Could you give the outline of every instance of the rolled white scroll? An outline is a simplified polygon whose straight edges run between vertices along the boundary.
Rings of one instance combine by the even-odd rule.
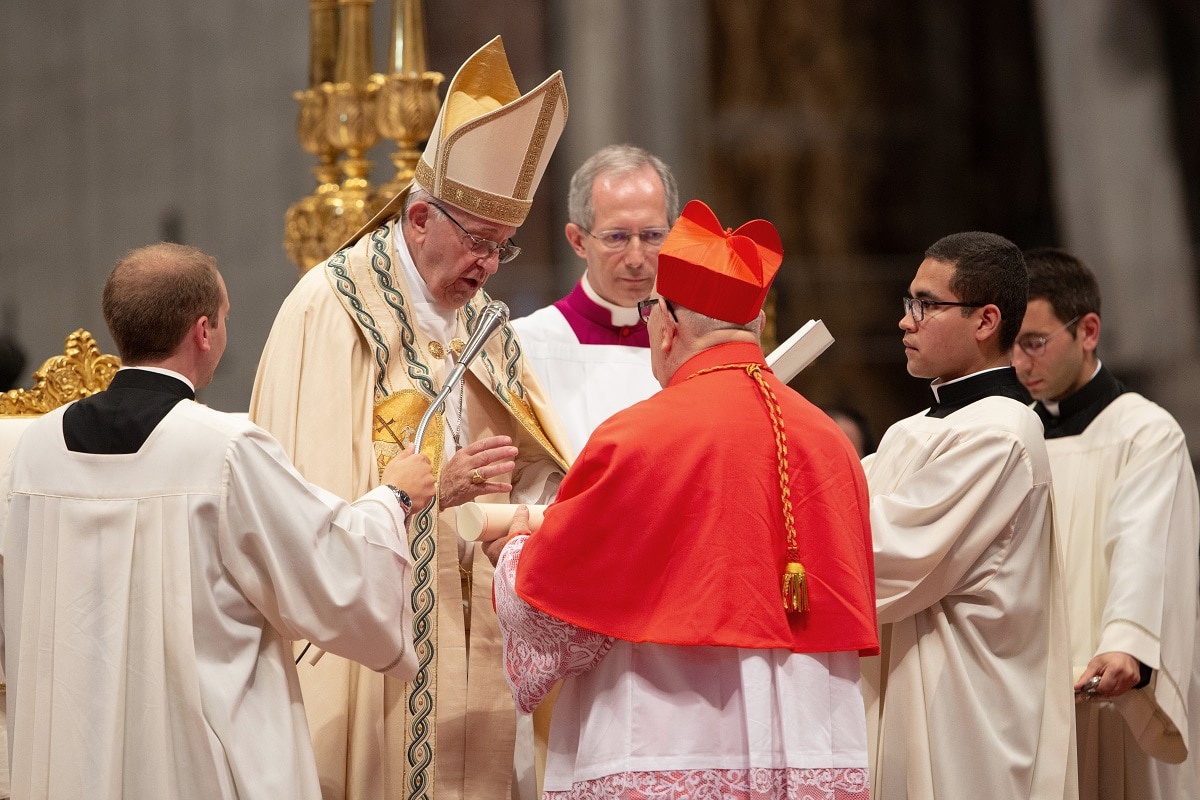
[[[457,507],[456,516],[458,535],[466,541],[492,541],[506,534],[509,528],[518,505],[467,502]],[[546,505],[526,504],[529,511],[529,525],[532,530],[537,530],[543,520],[543,516]]]

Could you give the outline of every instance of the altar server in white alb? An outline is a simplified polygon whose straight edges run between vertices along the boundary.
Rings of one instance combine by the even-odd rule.
[[[1050,467],[1041,428],[1008,361],[1024,313],[1028,282],[1022,254],[1010,241],[994,234],[973,232],[946,236],[929,248],[912,281],[899,325],[910,375],[932,379],[933,406],[892,426],[865,465],[870,490],[881,656],[863,669],[871,747],[871,777],[874,800],[1055,799],[1076,797],[1072,698],[1061,571],[1050,509]]]
[[[1026,254],[1030,275],[1029,303],[1012,358],[1020,380],[1037,400],[1035,407],[1044,424],[1052,470],[1055,514],[1063,544],[1075,685],[1080,797],[1104,800],[1151,800],[1200,797],[1200,762],[1195,752],[1200,743],[1200,655],[1197,651],[1199,618],[1197,553],[1200,548],[1200,514],[1195,477],[1182,429],[1164,409],[1124,387],[1099,361],[1101,296],[1095,276],[1080,260],[1059,249],[1039,249]]]
[[[0,488],[3,619],[1,643],[6,670],[13,798],[159,800],[175,798],[320,800],[321,794],[290,642],[302,638],[403,681],[417,674],[410,601],[412,569],[404,528],[407,511],[428,505],[435,487],[428,459],[409,451],[389,464],[382,483],[352,505],[300,478],[270,435],[243,419],[196,404],[193,392],[209,383],[225,348],[229,301],[214,259],[193,248],[165,243],[133,251],[118,263],[104,287],[104,316],[125,365],[107,390],[38,418],[18,442]]]
[[[561,419],[574,451],[579,452],[595,427],[616,412],[653,394],[660,388],[651,371],[648,335],[638,316],[637,302],[650,296],[657,272],[659,250],[679,211],[678,189],[672,172],[657,156],[632,145],[611,145],[596,152],[575,171],[570,184],[566,237],[575,253],[586,262],[586,271],[570,294],[550,305],[512,322],[524,348],[525,360],[534,368]]]

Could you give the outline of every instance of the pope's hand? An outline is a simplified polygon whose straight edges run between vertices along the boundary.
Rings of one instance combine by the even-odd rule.
[[[443,468],[439,477],[438,490],[441,509],[451,508],[473,500],[482,494],[503,493],[511,491],[511,484],[497,479],[507,475],[515,468],[515,461],[518,451],[509,436],[492,436],[477,440],[456,453]]]
[[[389,461],[381,476],[381,484],[391,484],[405,491],[413,502],[413,511],[423,509],[433,497],[436,487],[428,457],[423,454],[416,453],[411,446]]]
[[[524,505],[519,505],[513,515],[512,522],[506,535],[498,537],[494,540],[482,544],[483,552],[491,562],[495,566],[504,547],[512,538],[518,535],[526,535],[531,533],[529,522],[530,516],[528,507]]]

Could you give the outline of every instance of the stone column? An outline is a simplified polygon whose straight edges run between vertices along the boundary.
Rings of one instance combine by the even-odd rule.
[[[666,161],[678,179],[682,202],[701,194],[708,182],[701,157],[708,101],[707,5],[690,0],[550,0],[551,62],[563,70],[570,102],[568,124],[554,158],[562,165],[555,185],[542,188],[553,192],[564,226],[566,222],[566,199],[570,175],[590,154],[609,144],[629,143],[643,147]],[[580,262],[560,236],[557,253],[559,294],[566,292],[580,276]]]

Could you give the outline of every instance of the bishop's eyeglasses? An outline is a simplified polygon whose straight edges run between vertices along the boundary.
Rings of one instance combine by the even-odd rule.
[[[481,260],[489,258],[493,253],[497,254],[501,264],[510,262],[520,254],[521,248],[510,239],[500,243],[477,236],[471,233],[439,204],[431,200],[426,201],[439,211],[456,226],[457,226],[470,243],[467,247],[468,252],[473,256]]]
[[[600,241],[603,246],[610,250],[624,250],[634,238],[639,239],[643,247],[656,250],[661,247],[670,231],[670,228],[660,228],[656,227],[644,228],[639,231],[632,231],[621,229],[616,229],[593,232],[580,226],[584,233]]]

